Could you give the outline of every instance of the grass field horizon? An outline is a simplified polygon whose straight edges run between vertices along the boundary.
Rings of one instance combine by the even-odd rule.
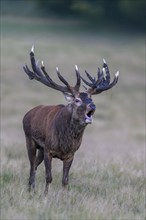
[[[142,34],[121,32],[111,31],[95,31],[76,21],[71,23],[62,21],[37,19],[33,18],[29,19],[10,17],[1,17],[1,24],[1,134],[1,220],[18,219],[66,219],[127,220],[145,220],[145,186],[146,182],[145,175],[145,36]],[[103,57],[108,63],[112,79],[116,70],[120,71],[119,81],[116,87],[111,90],[93,97],[97,109],[93,119],[93,124],[88,126],[86,129],[80,149],[76,152],[75,157],[70,173],[69,187],[68,191],[63,191],[61,184],[62,172],[62,162],[56,159],[53,160],[53,181],[49,189],[49,195],[45,198],[40,196],[44,189],[45,176],[43,163],[38,169],[36,179],[36,194],[31,197],[27,190],[27,183],[29,172],[29,163],[25,145],[25,140],[22,125],[22,120],[25,113],[32,108],[41,104],[67,104],[62,94],[54,90],[48,88],[35,81],[30,81],[23,71],[22,66],[26,63],[30,66],[29,53],[32,45],[34,45],[36,58],[44,61],[47,71],[54,80],[58,82],[55,70],[57,65],[61,73],[71,83],[75,81],[74,65],[77,64],[82,75],[84,76],[84,69],[88,70],[91,74],[96,76],[97,68],[102,67]]]

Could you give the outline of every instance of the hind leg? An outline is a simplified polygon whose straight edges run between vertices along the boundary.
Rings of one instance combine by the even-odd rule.
[[[44,160],[46,175],[46,185],[44,193],[46,196],[48,192],[49,183],[53,182],[52,181],[52,175],[51,171],[52,165],[51,167],[52,157],[49,152],[44,152]]]
[[[35,169],[36,153],[37,150],[35,142],[30,138],[32,137],[26,137],[26,143],[28,154],[29,159],[30,163],[30,173],[28,187],[29,187],[29,191],[31,191],[31,189],[34,190],[35,188],[35,173],[36,173]]]
[[[44,154],[43,150],[38,150],[37,159],[36,157],[35,166],[35,170],[37,170],[37,167],[41,164],[44,159]]]

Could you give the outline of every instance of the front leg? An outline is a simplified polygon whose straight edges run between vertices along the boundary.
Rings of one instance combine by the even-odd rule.
[[[70,168],[73,161],[73,157],[72,157],[68,159],[63,161],[63,172],[62,185],[65,187],[68,183],[68,177]]]
[[[52,175],[51,171],[52,167],[51,165],[52,159],[52,155],[51,157],[49,152],[44,152],[44,160],[46,175],[46,185],[44,193],[46,196],[48,192],[49,183],[53,182],[52,181]]]

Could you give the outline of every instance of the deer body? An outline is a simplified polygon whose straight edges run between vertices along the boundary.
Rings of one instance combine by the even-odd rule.
[[[24,116],[23,123],[25,134],[26,136],[31,138],[38,146],[38,150],[40,147],[44,152],[44,148],[46,147],[52,157],[56,157],[62,160],[68,159],[68,158],[73,156],[75,152],[79,147],[81,143],[83,133],[86,125],[79,125],[79,123],[73,118],[70,106],[57,105],[55,106],[38,106],[31,110]]]
[[[30,54],[31,63],[33,71],[34,72],[30,71],[26,64],[23,68],[26,73],[30,79],[35,79],[41,82],[47,86],[62,92],[68,101],[68,105],[63,105],[45,106],[41,105],[34,108],[27,112],[23,119],[23,126],[26,139],[26,143],[30,165],[29,190],[34,189],[35,187],[35,175],[37,168],[42,161],[44,161],[46,176],[46,181],[45,194],[47,194],[49,184],[52,180],[51,166],[52,158],[56,157],[57,158],[63,161],[63,170],[62,185],[65,186],[68,184],[68,178],[69,172],[75,153],[79,148],[81,144],[84,131],[87,125],[92,123],[92,117],[95,111],[96,107],[91,98],[91,95],[99,94],[103,91],[111,88],[117,83],[118,79],[118,71],[115,75],[114,81],[110,84],[110,76],[109,72],[108,67],[105,61],[104,61],[102,73],[98,69],[98,79],[92,78],[90,74],[85,71],[87,76],[91,82],[87,81],[80,76],[77,66],[75,67],[77,80],[76,85],[73,87],[69,85],[67,81],[63,78],[57,68],[57,74],[59,78],[66,86],[57,85],[50,77],[47,73],[42,62],[41,70],[38,65],[35,61],[33,47]],[[79,92],[80,84],[82,79],[84,83],[90,87],[86,92]],[[104,77],[104,70],[106,75]]]

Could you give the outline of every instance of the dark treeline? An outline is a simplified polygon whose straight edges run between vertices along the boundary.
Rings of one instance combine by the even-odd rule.
[[[76,16],[76,17],[81,19],[85,19],[90,22],[95,23],[112,22],[113,24],[130,25],[134,26],[136,29],[136,25],[141,28],[145,28],[146,12],[146,1],[144,0],[38,0],[36,1],[39,7],[43,10],[46,15],[54,14],[55,16],[64,17],[71,17]]]
[[[132,27],[136,29],[140,28],[145,30],[146,10],[146,0],[13,0],[13,4],[11,0],[1,0],[1,14],[26,15],[36,16],[55,17],[69,19],[74,19],[83,20],[90,23],[90,24],[94,25],[98,24],[99,25],[105,24],[106,25],[110,24],[119,26],[122,25],[129,28]]]

